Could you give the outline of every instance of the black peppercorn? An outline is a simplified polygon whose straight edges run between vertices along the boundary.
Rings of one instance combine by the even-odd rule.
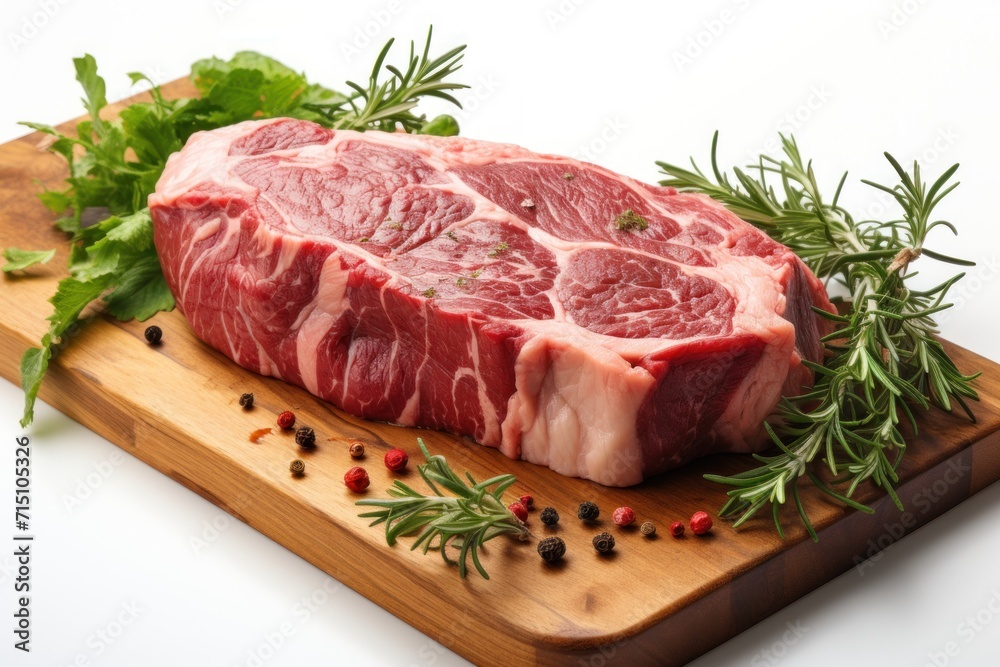
[[[316,438],[314,430],[308,426],[301,426],[296,430],[295,439],[296,444],[304,449],[313,449],[316,445]]]
[[[581,503],[578,510],[578,518],[587,521],[595,521],[599,517],[600,511],[598,507],[594,502],[586,501]]]
[[[240,396],[239,403],[245,410],[250,410],[253,406],[254,401],[254,397],[253,393],[244,393]]]
[[[305,465],[303,461],[296,459],[290,463],[289,469],[293,476],[298,477],[304,476],[305,469]]]
[[[553,563],[561,559],[564,555],[566,550],[566,546],[563,540],[558,537],[549,537],[540,541],[538,545],[537,550],[542,559],[549,563]]]
[[[615,539],[609,532],[603,532],[593,537],[593,543],[594,547],[599,553],[604,554],[611,552],[615,546]]]
[[[539,516],[542,523],[549,526],[557,524],[559,520],[559,514],[553,507],[546,507],[541,512]]]
[[[162,336],[162,331],[160,327],[154,325],[146,328],[144,334],[145,339],[149,344],[154,345],[158,344],[161,340]]]

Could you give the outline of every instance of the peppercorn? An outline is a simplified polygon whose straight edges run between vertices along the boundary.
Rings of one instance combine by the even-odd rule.
[[[359,441],[353,441],[350,446],[349,451],[351,457],[355,459],[359,459],[363,457],[365,453],[365,448],[363,443]]]
[[[534,504],[534,500],[532,496],[527,494],[520,496],[519,500],[528,510],[532,509]]]
[[[594,547],[599,553],[604,554],[611,552],[615,546],[615,539],[609,532],[602,532],[594,537],[592,541]]]
[[[520,521],[525,522],[528,518],[528,511],[526,507],[520,502],[515,502],[508,505],[508,510],[517,517]]]
[[[408,461],[408,455],[403,449],[395,448],[390,450],[385,454],[384,461],[385,466],[391,471],[398,472],[406,468]]]
[[[304,449],[310,450],[316,448],[316,436],[313,428],[303,425],[296,430],[295,441],[297,445]]]
[[[627,526],[631,524],[635,521],[635,513],[631,508],[626,506],[627,507],[620,507],[614,510],[612,517],[615,524],[619,526]]]
[[[305,465],[303,461],[296,459],[291,462],[289,468],[292,475],[296,477],[300,477],[304,475],[305,469]]]
[[[685,531],[685,525],[680,521],[675,521],[671,523],[669,530],[672,537],[678,538],[683,536]]]
[[[144,336],[147,342],[152,345],[160,343],[162,336],[162,332],[161,328],[155,325],[145,328]]]
[[[284,411],[277,416],[277,425],[281,428],[287,430],[293,428],[296,418],[293,412],[289,411]]]
[[[344,480],[345,484],[351,491],[359,493],[368,488],[370,481],[368,474],[364,468],[355,466],[351,468],[345,473]]]
[[[640,530],[641,534],[647,537],[651,537],[655,536],[656,532],[656,527],[654,523],[650,521],[646,521],[641,525]]]
[[[553,507],[545,507],[540,514],[540,519],[544,525],[551,526],[557,524],[560,518],[558,513]]]
[[[691,516],[690,524],[692,532],[696,535],[702,535],[707,533],[711,530],[713,523],[711,517],[705,511],[697,511]]]
[[[249,410],[253,407],[254,401],[254,397],[253,393],[243,393],[240,397],[239,402],[240,406],[245,410]]]
[[[566,547],[565,543],[560,537],[549,537],[540,541],[538,545],[537,550],[542,559],[548,563],[554,563],[558,561],[565,555]]]
[[[590,501],[585,501],[579,505],[578,512],[578,518],[587,521],[594,521],[599,517],[600,511],[597,505]]]

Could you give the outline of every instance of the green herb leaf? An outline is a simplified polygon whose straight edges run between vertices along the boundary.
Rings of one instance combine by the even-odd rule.
[[[620,231],[645,231],[648,227],[648,223],[646,219],[640,215],[636,213],[631,209],[627,209],[616,217],[614,221],[615,228]]]
[[[419,133],[427,135],[442,136],[458,136],[460,129],[457,120],[449,115],[439,115],[423,124],[420,129]]]
[[[781,136],[784,157],[777,159],[764,155],[746,170],[732,169],[735,181],[718,167],[716,134],[711,145],[712,180],[692,162],[693,170],[666,163],[657,163],[669,178],[660,184],[710,196],[797,253],[821,279],[838,281],[850,289],[849,311],[842,316],[816,311],[835,324],[836,330],[824,339],[827,355],[822,366],[809,364],[817,375],[814,387],[806,395],[783,398],[777,409],[777,428],[765,425],[778,452],[772,456],[755,456],[764,465],[733,476],[707,475],[707,479],[732,486],[720,515],[734,518],[738,527],[770,503],[779,533],[778,507],[791,496],[810,536],[817,538],[798,494],[798,479],[806,474],[821,491],[856,509],[870,510],[851,499],[859,485],[869,480],[882,488],[902,508],[893,486],[898,480],[896,471],[907,447],[898,423],[902,414],[916,431],[911,406],[952,410],[954,401],[970,413],[964,399],[979,399],[972,383],[979,375],[961,373],[936,339],[937,327],[931,315],[950,305],[944,302],[950,287],[961,278],[961,274],[929,290],[914,290],[907,285],[909,264],[922,255],[945,262],[968,264],[925,248],[929,231],[938,226],[956,230],[949,222],[933,221],[932,210],[958,183],[948,183],[959,165],[952,166],[928,187],[916,162],[909,173],[889,154],[885,155],[900,181],[892,187],[866,181],[862,182],[891,195],[902,209],[900,218],[888,221],[856,220],[837,203],[847,176],[843,175],[830,202],[822,198],[811,162],[802,158],[794,138]],[[817,473],[825,467],[832,479],[825,483]],[[767,181],[768,175],[780,182],[774,188]],[[844,494],[833,490],[834,486],[846,487]]]
[[[420,133],[426,128],[432,134],[454,134],[458,132],[457,121],[449,117],[439,117],[428,123],[425,116],[413,114],[413,110],[423,97],[437,97],[461,107],[460,103],[450,92],[469,87],[465,85],[451,82],[446,79],[459,69],[465,46],[459,46],[436,58],[429,57],[432,34],[432,27],[428,32],[423,52],[418,56],[412,41],[407,68],[400,68],[383,64],[395,40],[390,39],[380,52],[371,71],[367,88],[349,80],[346,85],[355,91],[344,100],[315,104],[304,104],[306,108],[322,115],[333,128],[363,131],[369,129],[393,131],[400,127],[407,132]],[[391,75],[383,81],[383,69]]]
[[[8,247],[3,251],[3,256],[6,261],[2,269],[5,272],[9,272],[26,269],[36,264],[44,264],[51,260],[55,253],[55,249],[40,251],[28,251],[13,247]]]
[[[100,119],[99,113],[107,105],[105,81],[97,74],[97,62],[91,54],[86,54],[81,58],[77,58],[73,60],[76,71],[76,78],[84,90],[85,96],[82,100],[87,111],[90,115],[93,126],[99,134],[104,122]]]
[[[106,86],[91,55],[73,59],[77,78],[84,91],[84,105],[91,118],[78,124],[76,136],[66,136],[48,124],[22,123],[28,127],[56,138],[48,149],[64,158],[70,168],[65,190],[47,190],[39,195],[45,206],[61,217],[53,224],[71,236],[70,277],[60,282],[53,299],[50,332],[41,340],[41,347],[26,352],[21,365],[26,402],[22,426],[31,423],[38,387],[63,336],[78,325],[80,313],[92,302],[101,299],[108,314],[119,319],[147,319],[157,312],[174,308],[174,300],[164,280],[153,242],[152,225],[146,204],[171,154],[181,149],[193,132],[215,129],[253,118],[291,117],[315,121],[329,127],[395,130],[398,125],[410,132],[457,133],[457,123],[443,115],[429,122],[412,111],[422,96],[450,99],[448,91],[464,87],[444,80],[456,70],[463,46],[430,60],[426,47],[420,59],[411,52],[410,66],[405,73],[387,65],[392,77],[384,82],[377,80],[391,40],[377,57],[368,91],[348,83],[355,91],[348,96],[317,84],[272,58],[250,51],[239,52],[229,61],[211,57],[193,64],[190,76],[200,96],[167,101],[156,84],[150,92],[153,101],[130,104],[113,121],[99,118],[106,105]],[[21,254],[3,268],[8,271],[31,265],[31,257]],[[104,220],[86,227],[82,223],[85,211],[89,217],[104,214]],[[139,72],[128,74],[133,83],[153,80]],[[49,256],[36,255],[34,262],[48,261]]]
[[[446,564],[457,564],[460,577],[467,576],[467,559],[471,556],[475,569],[486,579],[490,579],[479,558],[479,551],[486,541],[505,534],[527,539],[528,532],[524,524],[507,509],[501,495],[517,480],[512,474],[502,475],[477,483],[470,473],[466,473],[464,479],[452,470],[443,456],[430,454],[423,441],[418,438],[418,444],[427,462],[418,466],[418,472],[434,495],[424,495],[397,479],[388,490],[389,499],[366,499],[357,501],[356,505],[380,508],[358,516],[373,519],[371,526],[385,524],[386,543],[392,547],[401,536],[418,534],[410,550],[421,549],[425,554],[430,550],[438,550]],[[448,548],[456,548],[460,551],[456,561],[448,555]],[[451,492],[452,496],[441,494],[441,487]]]

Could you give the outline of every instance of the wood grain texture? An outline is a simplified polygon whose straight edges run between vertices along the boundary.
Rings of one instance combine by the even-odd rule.
[[[976,424],[942,413],[925,414],[902,467],[899,491],[910,513],[904,515],[875,491],[865,490],[860,499],[874,502],[874,516],[848,511],[808,488],[803,497],[821,535],[818,545],[809,540],[792,512],[787,513],[787,540],[779,540],[766,516],[737,531],[721,521],[708,537],[673,539],[665,535],[668,523],[720,505],[725,490],[702,479],[704,472],[733,473],[751,464],[745,456],[714,456],[630,489],[610,489],[517,461],[458,437],[358,420],[288,384],[252,375],[194,338],[182,316],[174,311],[153,318],[164,332],[162,345],[150,348],[141,337],[146,324],[113,322],[98,316],[71,334],[73,342],[58,355],[43,386],[42,397],[58,409],[265,534],[468,659],[485,665],[554,664],[684,664],[873,554],[1000,478],[1000,366],[966,350],[949,346],[962,370],[983,370]],[[461,579],[437,557],[385,546],[382,532],[357,517],[356,496],[343,487],[342,474],[353,462],[346,442],[357,437],[369,448],[363,463],[373,479],[368,497],[379,495],[393,480],[380,461],[389,446],[404,447],[417,462],[417,435],[460,470],[467,469],[479,478],[512,471],[519,479],[509,494],[532,493],[538,506],[557,507],[563,519],[555,530],[543,527],[534,512],[529,523],[537,538],[556,533],[567,541],[568,555],[557,567],[546,566],[535,553],[535,544],[501,540],[490,542],[484,562],[493,579]],[[46,331],[47,300],[65,269],[67,250],[64,237],[50,227],[51,216],[35,198],[39,182],[56,187],[65,174],[63,162],[39,149],[40,135],[32,134],[0,147],[0,247],[59,248],[56,259],[23,275],[4,275],[0,292],[0,374],[17,383],[19,356]],[[255,429],[273,426],[276,414],[288,408],[317,430],[318,450],[301,454],[289,433],[276,431],[253,445],[248,438]],[[633,506],[640,520],[656,521],[662,537],[646,540],[634,529],[614,529],[610,512],[619,505]],[[606,529],[616,532],[619,547],[611,557],[599,557],[589,544],[592,535]],[[584,527],[574,516],[582,500],[593,500],[603,509],[600,523]],[[304,458],[308,474],[297,480],[287,472],[293,458]],[[238,397],[247,390],[257,396],[253,411],[239,409]],[[189,94],[189,85],[181,81],[166,87],[169,95]]]

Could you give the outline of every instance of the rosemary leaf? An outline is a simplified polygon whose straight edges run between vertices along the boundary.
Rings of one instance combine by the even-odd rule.
[[[872,511],[852,498],[861,484],[869,481],[882,488],[902,508],[894,488],[907,443],[898,427],[901,413],[917,433],[912,407],[952,410],[955,402],[973,419],[965,400],[979,400],[972,383],[980,375],[961,373],[935,336],[939,332],[933,316],[951,305],[945,302],[948,290],[965,274],[959,274],[932,289],[916,290],[907,285],[909,264],[922,257],[967,267],[973,263],[944,255],[924,247],[929,233],[938,226],[956,232],[953,224],[931,218],[936,205],[959,184],[949,182],[959,167],[956,163],[928,186],[916,161],[909,172],[890,154],[884,154],[900,181],[892,187],[865,180],[864,184],[891,195],[900,208],[900,218],[888,221],[856,220],[838,202],[848,174],[841,178],[831,201],[822,198],[811,162],[804,160],[793,137],[781,136],[783,158],[761,155],[756,165],[732,169],[732,177],[718,166],[716,132],[711,147],[711,179],[693,161],[691,170],[660,161],[661,170],[669,177],[660,184],[710,196],[799,255],[821,280],[840,282],[850,290],[847,313],[839,316],[813,309],[836,325],[836,330],[823,339],[827,354],[823,365],[807,364],[816,374],[815,386],[804,395],[784,397],[776,409],[776,427],[764,424],[778,453],[773,456],[754,455],[761,466],[732,476],[706,475],[708,480],[732,486],[720,515],[734,519],[738,527],[770,503],[776,528],[783,537],[778,508],[791,497],[811,538],[818,539],[799,495],[799,479],[804,476],[828,495],[857,510]],[[818,473],[825,466],[834,478],[824,483]]]
[[[480,560],[479,553],[485,542],[504,534],[526,538],[529,534],[524,524],[508,510],[501,494],[517,480],[510,474],[500,475],[478,483],[468,472],[465,481],[452,470],[443,456],[430,454],[423,441],[418,438],[418,444],[426,459],[425,463],[417,466],[418,472],[434,495],[424,495],[397,479],[387,491],[390,499],[365,499],[357,501],[356,505],[380,508],[358,516],[373,519],[371,526],[385,523],[386,544],[393,546],[399,537],[417,535],[410,550],[438,550],[447,564],[457,564],[460,577],[467,575],[467,560],[471,557],[474,567],[486,579],[490,579]],[[449,547],[459,550],[457,559],[450,558],[447,552]],[[442,487],[455,495],[447,496],[440,492]]]

